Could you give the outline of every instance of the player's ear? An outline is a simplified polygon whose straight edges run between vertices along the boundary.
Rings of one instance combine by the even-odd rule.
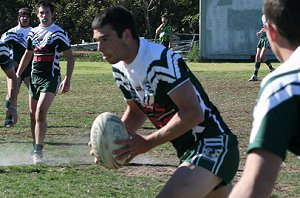
[[[269,40],[272,41],[276,41],[278,37],[278,32],[276,26],[274,24],[267,22],[266,24],[266,28],[269,36]]]
[[[125,29],[122,35],[122,38],[126,40],[124,41],[128,41],[128,39],[132,39],[132,35],[131,30],[127,28],[128,29]]]

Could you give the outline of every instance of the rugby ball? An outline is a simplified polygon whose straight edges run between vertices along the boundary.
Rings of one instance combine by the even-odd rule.
[[[114,143],[115,140],[122,140],[131,138],[128,133],[124,124],[118,116],[112,113],[108,112],[104,112],[97,117],[94,121],[91,130],[90,136],[91,148],[94,153],[94,156],[98,158],[101,165],[109,169],[117,169],[123,166],[127,159],[117,160],[115,155],[111,152],[117,149],[120,149],[124,145],[119,145]]]

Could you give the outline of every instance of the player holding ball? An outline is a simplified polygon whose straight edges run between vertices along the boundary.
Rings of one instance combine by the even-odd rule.
[[[159,44],[153,43],[139,38],[132,14],[122,6],[113,6],[96,16],[92,24],[94,38],[98,43],[98,50],[102,53],[105,60],[112,64],[113,74],[117,85],[120,89],[126,101],[127,107],[121,118],[132,138],[125,140],[116,141],[117,144],[123,145],[123,147],[112,152],[120,159],[129,157],[129,161],[134,157],[140,154],[145,153],[157,146],[168,142],[172,143],[177,152],[180,163],[177,169],[157,197],[203,197],[207,196],[226,197],[231,189],[231,181],[235,175],[239,165],[239,155],[237,138],[230,130],[222,118],[216,107],[212,104],[200,83],[190,70],[180,55]],[[157,130],[150,135],[141,135],[138,130],[147,118],[153,123]]]

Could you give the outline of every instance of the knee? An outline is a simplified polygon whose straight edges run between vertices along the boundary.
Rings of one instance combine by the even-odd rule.
[[[41,110],[43,109],[38,109],[35,114],[35,120],[39,122],[44,121],[46,118],[45,111]]]

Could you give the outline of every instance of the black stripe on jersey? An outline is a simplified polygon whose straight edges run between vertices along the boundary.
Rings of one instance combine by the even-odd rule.
[[[69,45],[69,41],[67,35],[65,31],[59,31],[61,30],[57,31],[56,31],[51,34],[56,36],[53,37],[54,40],[57,38],[61,40],[68,45]]]
[[[262,86],[258,95],[258,99],[259,98],[268,85],[273,81],[283,76],[292,75],[294,75],[296,73],[300,73],[300,69],[296,69],[296,70],[289,71],[278,75],[274,76],[266,81],[263,86]]]
[[[148,74],[153,70],[154,70],[154,67],[161,67],[166,69],[165,71],[157,72],[159,71],[154,72],[152,78],[151,76],[150,80],[152,83],[157,76],[162,76],[161,80],[165,80],[169,78],[170,79],[175,80],[179,78],[179,76],[177,76],[176,68],[177,66],[180,71],[178,64],[182,58],[177,54],[174,51],[173,53],[169,55],[167,54],[168,50],[167,48],[163,50],[161,55],[160,60],[156,60],[151,63],[147,71],[147,75]],[[167,60],[170,59],[169,61]],[[168,64],[171,63],[173,64]],[[176,63],[177,61],[177,65]]]
[[[113,72],[115,80],[119,86],[128,87],[126,88],[130,87],[131,90],[133,90],[132,86],[127,82],[125,82],[121,79],[123,78],[126,78],[127,80],[127,77],[125,77],[124,73],[120,71],[120,70],[114,67],[112,67]]]

